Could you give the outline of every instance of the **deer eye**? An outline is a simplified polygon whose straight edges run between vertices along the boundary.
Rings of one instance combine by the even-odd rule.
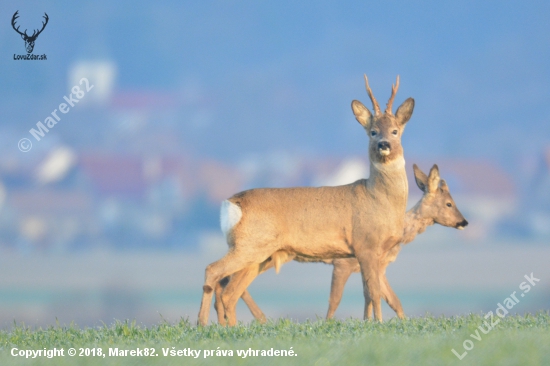
[[[452,207],[452,204],[451,203],[447,203],[446,206],[448,207]]]
[[[376,136],[377,132],[373,130],[373,131],[370,132],[371,136]]]
[[[398,134],[398,130],[394,130],[393,132],[392,130],[392,134],[396,136]]]

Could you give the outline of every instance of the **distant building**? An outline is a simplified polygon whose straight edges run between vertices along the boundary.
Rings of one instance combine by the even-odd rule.
[[[11,168],[3,173],[5,203],[0,218],[0,243],[13,243],[31,248],[55,248],[65,250],[82,245],[103,245],[123,248],[180,246],[188,244],[198,246],[196,239],[206,232],[215,233],[219,232],[219,205],[223,200],[244,189],[264,187],[316,186],[348,184],[369,176],[368,159],[360,157],[339,158],[331,157],[306,157],[280,153],[267,156],[255,156],[233,165],[210,159],[197,159],[181,154],[138,154],[107,152],[94,152],[78,153],[63,148],[55,150],[34,165]],[[549,227],[550,189],[550,153],[547,153],[530,191],[532,207],[521,206],[517,190],[510,176],[494,162],[477,160],[438,159],[441,177],[446,180],[459,208],[470,223],[463,235],[474,239],[494,236],[506,220],[532,233],[544,234]],[[410,192],[409,208],[420,198],[421,192],[416,186],[412,170],[412,162],[416,162],[427,174],[433,163],[408,158],[407,171]],[[508,230],[514,226],[507,224]]]

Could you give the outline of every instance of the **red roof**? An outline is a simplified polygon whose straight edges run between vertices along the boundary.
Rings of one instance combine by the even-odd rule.
[[[106,155],[83,155],[80,160],[80,164],[85,174],[90,180],[94,187],[102,194],[107,194],[135,196],[140,196],[145,192],[146,184],[143,174],[143,163],[141,158],[128,156]]]

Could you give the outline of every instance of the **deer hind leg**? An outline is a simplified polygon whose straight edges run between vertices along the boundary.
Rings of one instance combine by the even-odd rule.
[[[222,293],[222,300],[224,307],[228,325],[231,326],[235,326],[237,321],[236,316],[236,305],[238,300],[245,291],[252,281],[256,278],[260,271],[260,264],[253,264],[233,274],[229,283]]]
[[[241,295],[241,298],[245,303],[256,320],[262,324],[266,323],[267,319],[265,315],[258,306],[253,299],[249,292],[245,289]],[[259,265],[259,274],[260,274],[276,266],[276,262],[280,262],[279,257],[274,260],[278,253],[277,251],[275,254],[270,257],[265,261]]]
[[[219,325],[225,325],[226,323],[225,316],[225,312],[222,300],[221,299],[222,293],[224,289],[227,285],[231,277],[228,276],[219,281],[216,285],[215,292],[215,298],[214,307],[216,311]]]
[[[283,251],[276,252],[259,266],[259,274],[264,272],[271,268],[275,267],[277,272],[281,265],[290,261],[296,256]],[[248,291],[245,289],[242,294],[241,298],[245,303],[249,309],[256,320],[263,324],[267,321],[266,317],[259,307],[255,302]],[[224,288],[228,284],[224,284]],[[224,318],[223,324],[225,324],[225,320]]]
[[[205,281],[203,287],[203,294],[198,319],[198,324],[204,326],[208,323],[209,314],[213,293],[217,283],[223,278],[251,265],[254,261],[249,257],[241,255],[237,250],[230,250],[223,258],[207,266],[205,272]]]
[[[336,310],[340,303],[343,293],[345,285],[350,276],[353,271],[354,270],[347,265],[343,264],[347,262],[335,261],[333,264],[334,268],[333,269],[331,287],[329,302],[329,307],[326,318],[328,319],[332,319]]]
[[[215,301],[214,306],[217,313],[218,321],[219,325],[226,325],[225,312],[224,306],[222,300],[222,295],[223,291],[229,282],[231,277],[228,276],[223,279],[216,284],[215,295]],[[241,298],[245,303],[251,312],[255,319],[262,323],[266,323],[266,317],[258,306],[253,299],[246,289],[241,296]]]

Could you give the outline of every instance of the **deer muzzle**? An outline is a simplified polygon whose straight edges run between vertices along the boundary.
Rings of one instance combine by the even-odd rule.
[[[387,141],[382,141],[378,143],[378,151],[381,156],[387,156],[389,155],[391,151],[391,147],[389,142]]]
[[[468,221],[464,219],[464,220],[458,223],[457,222],[456,228],[460,230],[462,230],[468,225]]]

